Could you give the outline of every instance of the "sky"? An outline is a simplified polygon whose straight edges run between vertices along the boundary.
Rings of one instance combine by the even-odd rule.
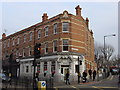
[[[110,44],[111,45],[115,48],[115,53],[113,54],[117,54],[118,52],[118,3],[116,2],[3,2],[1,3],[0,4],[0,14],[1,12],[0,16],[2,20],[2,22],[0,22],[0,27],[2,28],[2,32],[0,34],[4,32],[6,32],[7,35],[9,35],[26,28],[37,23],[41,22],[43,13],[47,13],[49,17],[50,18],[57,15],[61,13],[63,13],[64,10],[66,10],[70,13],[75,15],[75,7],[79,4],[82,9],[82,14],[83,18],[89,17],[89,28],[93,30],[95,43],[96,42],[100,44],[103,44],[104,36],[107,35],[116,34],[116,36],[114,37],[106,37],[106,44]]]

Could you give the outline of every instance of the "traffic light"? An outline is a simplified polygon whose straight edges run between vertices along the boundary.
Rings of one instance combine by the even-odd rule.
[[[40,43],[38,44],[37,42],[34,48],[35,50],[34,49],[34,54],[35,58],[40,58],[41,54],[40,56],[41,50],[41,44]]]
[[[80,65],[82,65],[82,61],[80,59]]]

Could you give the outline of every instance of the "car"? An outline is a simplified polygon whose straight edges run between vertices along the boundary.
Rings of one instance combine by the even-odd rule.
[[[112,75],[114,75],[118,74],[119,70],[117,69],[112,69]]]
[[[4,82],[9,82],[11,79],[4,73],[0,73],[0,78],[4,84]]]

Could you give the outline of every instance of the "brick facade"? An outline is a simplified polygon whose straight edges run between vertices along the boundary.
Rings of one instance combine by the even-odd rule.
[[[95,68],[94,57],[94,41],[93,34],[92,30],[89,29],[89,22],[88,18],[84,19],[81,15],[81,9],[78,5],[76,8],[76,15],[70,14],[69,12],[65,11],[62,13],[58,15],[51,18],[48,18],[48,17],[47,13],[44,13],[42,17],[42,22],[39,23],[29,27],[25,29],[8,36],[5,35],[5,32],[2,36],[2,57],[3,55],[2,60],[7,60],[6,54],[7,55],[9,56],[12,52],[14,56],[14,60],[15,60],[21,56],[21,58],[32,58],[34,53],[34,41],[35,39],[35,43],[41,43],[41,54],[44,58],[44,56],[49,56],[57,54],[59,52],[64,52],[63,49],[63,40],[66,39],[68,40],[68,51],[66,52],[79,53],[83,55],[84,55],[87,70],[91,68]],[[68,24],[67,29],[68,27],[68,31],[64,31],[63,33],[63,23],[67,23]],[[57,52],[54,52],[54,47],[53,43],[55,39],[57,42]],[[48,53],[45,53],[45,46],[46,42],[48,45]],[[45,36],[46,33],[45,32],[46,27],[48,27],[48,36]],[[57,28],[56,27],[57,32],[55,34],[54,30],[55,26],[54,28],[55,23]],[[31,41],[30,39],[31,37]]]

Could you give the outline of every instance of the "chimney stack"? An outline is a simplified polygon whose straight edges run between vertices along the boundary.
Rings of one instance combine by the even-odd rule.
[[[86,18],[86,24],[89,29],[89,20],[90,19]]]
[[[4,32],[2,35],[2,39],[6,38],[6,34]]]
[[[77,16],[81,16],[81,11],[82,7],[81,9],[79,5],[75,8],[76,10],[76,14]]]
[[[48,18],[47,13],[44,13],[42,17],[42,21],[46,21]]]

